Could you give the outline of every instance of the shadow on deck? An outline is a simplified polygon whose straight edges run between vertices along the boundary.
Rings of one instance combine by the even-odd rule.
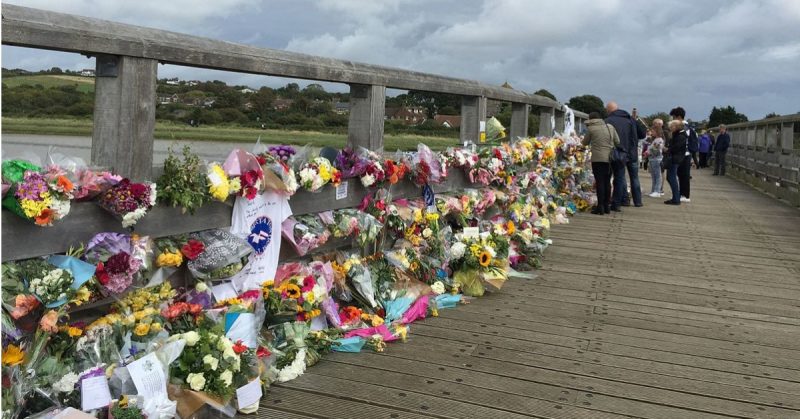
[[[273,387],[258,416],[270,417],[405,418],[427,417],[474,418],[550,417],[567,418],[637,417],[654,418],[759,417],[800,418],[800,212],[765,196],[730,178],[712,177],[709,170],[694,171],[692,203],[674,207],[663,205],[663,200],[646,197],[644,208],[628,208],[611,216],[577,215],[569,225],[553,227],[554,244],[547,252],[544,267],[527,278],[512,278],[502,290],[455,309],[440,311],[440,317],[412,324],[407,344],[390,344],[384,354],[332,354],[292,382]],[[643,176],[643,189],[649,190],[650,178]]]

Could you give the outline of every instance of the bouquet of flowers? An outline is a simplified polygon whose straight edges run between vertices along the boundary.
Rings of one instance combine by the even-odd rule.
[[[265,188],[277,191],[292,196],[299,187],[294,170],[288,163],[291,157],[295,152],[291,146],[275,146],[269,148],[269,152],[257,154],[257,157],[265,176]]]
[[[122,179],[121,181],[109,189],[100,196],[99,202],[100,206],[122,220],[122,226],[126,228],[134,226],[138,221],[146,215],[147,211],[155,205],[156,199],[156,184],[150,183],[134,183],[127,179]]]
[[[264,173],[257,157],[252,154],[240,149],[233,149],[222,166],[223,170],[229,178],[234,190],[237,194],[251,200],[263,189]]]
[[[170,147],[167,157],[164,162],[164,170],[157,182],[159,201],[163,202],[174,207],[180,206],[182,214],[188,212],[192,214],[209,199],[209,188],[207,175],[203,172],[203,165],[198,155],[191,152],[190,146],[184,146],[183,151],[183,159],[175,156]]]
[[[272,155],[277,159],[287,164],[296,153],[296,151],[294,147],[287,145],[277,145],[268,147],[268,153]]]
[[[389,159],[385,159],[383,166],[386,181],[390,184],[395,184],[405,177],[408,172],[408,167],[401,161],[397,161]]]
[[[282,225],[282,229],[283,237],[287,239],[294,247],[299,256],[303,256],[312,250],[326,243],[331,234],[316,214],[306,214],[293,216],[284,221]]]
[[[333,212],[334,216],[334,223],[328,226],[334,237],[340,238],[355,235],[358,243],[362,248],[375,241],[382,230],[383,226],[374,216],[355,209],[341,209]]]
[[[40,172],[38,167],[28,162],[19,160],[3,162],[3,179],[9,181],[13,189],[13,194],[7,194],[3,200],[3,206],[25,219],[31,221],[40,226],[52,226],[53,222],[61,219],[69,213],[74,185],[65,175],[55,174],[49,178]],[[25,170],[20,172],[20,168]]]
[[[146,247],[147,237],[131,236],[118,233],[99,233],[92,238],[88,244],[84,258],[88,262],[96,265],[95,275],[99,283],[109,292],[113,294],[120,294],[130,287],[139,276],[139,272],[146,266],[148,256],[146,249],[143,253],[143,247]]]
[[[429,147],[423,144],[418,144],[417,152],[413,156],[411,160],[411,177],[415,184],[422,186],[429,183],[438,183],[442,180],[441,173],[441,164],[438,157],[431,151]]]
[[[225,202],[230,195],[238,193],[241,187],[240,178],[230,179],[227,174],[219,163],[211,163],[207,166],[206,175],[206,179],[208,187],[208,193],[211,197],[213,199],[220,202]]]
[[[365,168],[364,172],[360,175],[360,179],[363,186],[367,188],[383,182],[386,178],[386,174],[383,167],[379,161],[368,161]]]
[[[74,197],[75,201],[86,201],[91,200],[122,180],[122,177],[114,174],[108,171],[96,171],[86,168],[80,168],[75,173],[76,179]]]
[[[300,181],[300,185],[307,190],[311,192],[317,192],[325,185],[330,183],[337,187],[341,180],[342,176],[340,171],[333,167],[328,159],[321,157],[317,157],[302,165],[298,173]]]
[[[268,315],[272,323],[278,323],[288,320],[287,315],[293,313],[296,321],[310,321],[322,313],[322,303],[328,296],[327,287],[323,278],[315,276],[312,272],[306,269],[298,263],[282,265],[277,272],[275,281],[263,283],[262,288]]]
[[[351,147],[346,147],[339,151],[334,162],[334,167],[340,171],[342,179],[348,179],[362,176],[366,169],[369,160],[365,149],[360,149],[357,151]]]

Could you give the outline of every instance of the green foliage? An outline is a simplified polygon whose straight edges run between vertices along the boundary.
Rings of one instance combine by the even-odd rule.
[[[733,124],[743,122],[747,122],[748,118],[743,114],[736,112],[735,107],[731,106],[727,106],[725,107],[713,107],[709,117],[708,124],[709,127],[716,127],[721,124]]]
[[[768,119],[773,118],[780,117],[781,115],[774,112],[769,112],[764,118],[764,119]]]
[[[195,210],[209,200],[206,171],[202,162],[197,154],[192,153],[189,146],[185,146],[183,150],[183,160],[174,155],[171,148],[164,164],[164,171],[157,183],[157,194],[158,200],[174,207],[180,206],[183,213],[188,212],[193,215]]]
[[[606,114],[603,100],[597,96],[588,94],[570,98],[567,104],[570,108],[576,110],[587,113],[594,112],[599,112],[603,118]]]
[[[540,89],[533,93],[536,95],[539,95],[547,97],[557,101],[557,98],[552,93],[545,89]]]

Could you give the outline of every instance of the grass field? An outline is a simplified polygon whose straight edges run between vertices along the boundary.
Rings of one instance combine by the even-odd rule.
[[[347,135],[308,131],[266,130],[252,128],[211,126],[197,127],[166,122],[156,122],[155,139],[178,140],[254,142],[260,137],[262,142],[274,144],[325,146],[340,148],[346,144]],[[80,119],[49,119],[2,117],[2,133],[53,135],[92,136],[92,121]],[[458,144],[458,139],[401,134],[403,135],[386,135],[384,149],[390,151],[399,149],[404,150],[416,149],[418,143],[423,143],[434,149],[441,149]]]
[[[68,75],[31,75],[29,76],[14,76],[2,78],[2,83],[10,88],[25,85],[29,85],[33,86],[38,84],[46,88],[57,87],[67,85],[76,85],[79,92],[94,92],[94,78]]]

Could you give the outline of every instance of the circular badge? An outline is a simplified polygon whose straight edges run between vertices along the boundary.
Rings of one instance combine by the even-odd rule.
[[[272,235],[272,222],[268,217],[263,216],[258,218],[251,224],[251,232],[247,238],[248,243],[252,246],[257,255],[261,255],[267,248],[271,241]]]

